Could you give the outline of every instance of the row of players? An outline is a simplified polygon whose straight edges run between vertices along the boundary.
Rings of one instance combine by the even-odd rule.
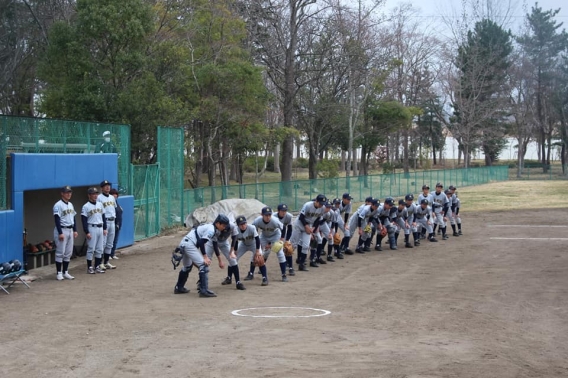
[[[195,227],[183,238],[172,257],[175,269],[181,261],[183,266],[179,273],[174,294],[190,293],[185,285],[193,266],[197,267],[199,276],[198,287],[200,297],[213,297],[217,295],[208,288],[208,273],[214,253],[217,258],[220,269],[225,267],[221,255],[228,261],[227,276],[221,285],[231,285],[234,277],[237,290],[246,290],[240,279],[238,261],[251,250],[250,267],[245,281],[254,280],[255,255],[262,257],[265,263],[272,251],[276,254],[280,267],[283,282],[288,282],[288,276],[295,276],[293,264],[293,249],[297,251],[296,263],[299,271],[307,271],[308,250],[311,268],[343,258],[345,254],[354,254],[349,248],[351,238],[358,235],[356,253],[369,252],[371,243],[376,233],[375,250],[382,250],[382,240],[387,237],[391,249],[396,250],[398,235],[403,230],[405,237],[405,247],[412,248],[409,238],[413,234],[414,246],[419,246],[422,234],[432,242],[438,242],[434,235],[437,226],[441,231],[444,240],[448,238],[446,231],[446,223],[449,219],[455,236],[461,235],[461,221],[458,215],[460,204],[453,185],[443,192],[443,184],[437,183],[435,193],[429,193],[429,185],[424,185],[416,205],[413,194],[408,194],[395,205],[394,199],[388,196],[382,205],[378,199],[369,196],[352,216],[352,198],[348,192],[343,194],[342,199],[336,198],[330,201],[322,194],[304,204],[295,222],[286,204],[279,204],[275,215],[270,207],[262,207],[261,214],[249,224],[245,216],[238,216],[233,224],[226,215],[219,214],[213,222]],[[262,286],[268,285],[267,267],[263,265],[258,267],[262,278]],[[283,244],[290,241],[292,250],[285,254]],[[327,244],[327,258],[323,252]],[[339,230],[344,234],[342,239]]]

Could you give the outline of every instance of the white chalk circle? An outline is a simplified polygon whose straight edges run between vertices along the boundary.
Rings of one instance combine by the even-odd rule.
[[[262,318],[305,318],[326,316],[332,313],[327,310],[302,307],[259,307],[257,308],[252,308],[240,309],[232,311],[232,315],[245,317]]]

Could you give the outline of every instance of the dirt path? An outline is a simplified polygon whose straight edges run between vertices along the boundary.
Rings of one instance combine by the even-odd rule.
[[[190,295],[173,295],[177,274],[168,259],[183,233],[143,241],[123,252],[115,270],[102,275],[86,275],[83,260],[73,262],[74,281],[56,281],[53,267],[31,271],[41,277],[28,288],[14,287],[11,295],[0,294],[1,353],[0,370],[5,377],[318,377],[530,377],[568,376],[568,265],[567,240],[522,240],[518,238],[568,238],[568,227],[518,228],[495,225],[568,225],[566,209],[544,211],[464,214],[464,236],[437,243],[422,242],[422,247],[356,255],[291,277],[289,284],[280,282],[275,258],[268,262],[270,286],[261,287],[259,278],[247,283],[246,292],[220,285],[226,271],[213,266],[209,284],[219,297],[210,299],[198,298],[195,288],[196,274],[192,271],[188,284]],[[280,306],[314,308],[330,311],[330,315],[317,317],[261,318],[233,316],[231,312],[238,309]],[[244,311],[245,315],[315,315],[323,312],[293,309]],[[495,240],[491,237],[506,237],[514,240]]]

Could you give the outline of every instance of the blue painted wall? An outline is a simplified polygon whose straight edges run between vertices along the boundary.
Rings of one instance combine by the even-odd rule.
[[[117,184],[118,176],[116,154],[43,154],[11,153],[11,196],[12,210],[0,211],[0,262],[16,259],[23,261],[23,225],[24,191],[57,188],[67,185],[74,186],[87,186],[99,183],[105,179]],[[120,203],[124,210],[123,228],[119,240],[119,246],[126,246],[134,243],[134,198],[130,196],[119,197]],[[77,231],[82,231],[80,226]]]

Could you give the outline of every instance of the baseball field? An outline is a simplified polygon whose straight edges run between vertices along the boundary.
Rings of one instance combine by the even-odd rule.
[[[270,284],[263,288],[259,277],[245,283],[247,291],[237,291],[234,286],[220,285],[227,272],[213,262],[209,288],[217,293],[217,298],[199,298],[195,286],[197,276],[194,269],[188,281],[189,294],[173,295],[177,274],[170,262],[171,251],[179,243],[184,231],[139,242],[122,251],[115,270],[103,274],[87,275],[83,258],[72,260],[73,281],[56,281],[54,266],[30,271],[39,278],[28,289],[21,285],[11,288],[10,296],[0,292],[1,353],[0,372],[3,377],[388,377],[568,377],[568,201],[566,181],[543,183],[529,182],[510,182],[458,189],[462,205],[463,235],[433,244],[423,240],[419,248],[405,249],[399,238],[399,250],[358,254],[297,274],[286,283],[279,282],[279,268],[275,257],[267,261]],[[247,261],[241,261],[241,277],[245,277]]]

